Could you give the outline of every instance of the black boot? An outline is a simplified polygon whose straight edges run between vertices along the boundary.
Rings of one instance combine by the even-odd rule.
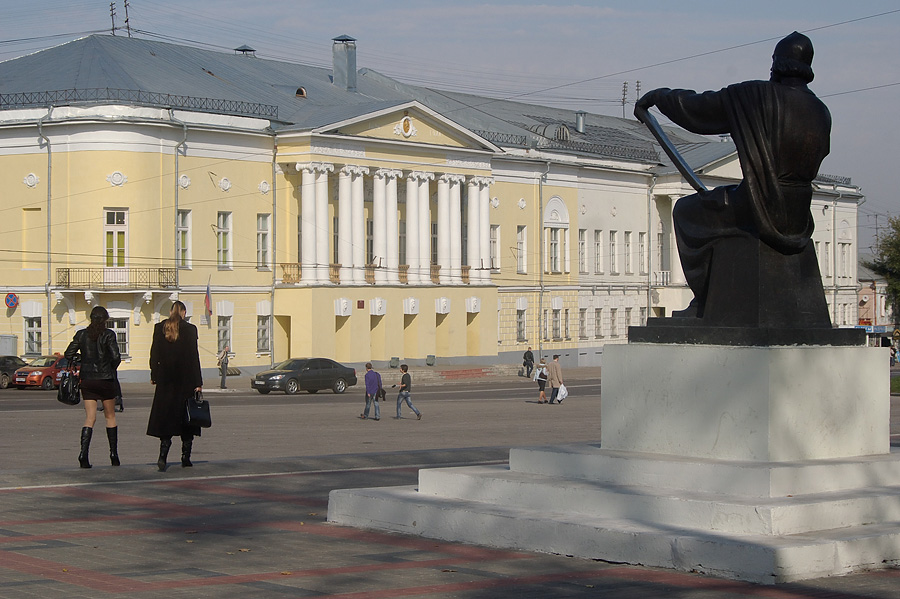
[[[158,461],[157,463],[159,471],[164,472],[166,471],[167,464],[166,463],[168,453],[172,443],[171,437],[167,438],[162,438],[160,441],[160,449]]]
[[[184,435],[181,437],[182,441],[182,446],[181,467],[192,467],[191,456],[192,449],[193,435]]]
[[[109,443],[110,451],[111,466],[119,466],[120,462],[117,451],[117,427],[113,427],[111,428],[106,428],[106,431]]]
[[[89,427],[83,427],[81,433],[81,447],[78,459],[81,468],[90,468],[92,467],[89,461],[89,449],[92,436],[93,428]]]

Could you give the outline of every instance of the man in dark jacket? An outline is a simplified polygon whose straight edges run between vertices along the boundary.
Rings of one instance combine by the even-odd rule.
[[[812,191],[811,183],[830,148],[831,117],[827,108],[807,86],[814,78],[812,69],[813,49],[811,40],[795,31],[775,45],[770,81],[750,81],[699,94],[691,90],[656,89],[643,95],[636,107],[647,109],[654,106],[675,123],[692,132],[703,134],[730,134],[735,144],[744,176],[739,185],[683,197],[677,201],[673,213],[677,244],[685,277],[695,297],[688,309],[673,315],[692,316],[702,315],[708,289],[712,242],[725,237],[747,235],[756,237],[781,254],[798,254],[809,245],[814,226],[810,210]]]

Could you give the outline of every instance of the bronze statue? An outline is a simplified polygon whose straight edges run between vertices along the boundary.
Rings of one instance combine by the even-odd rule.
[[[720,187],[679,198],[673,212],[676,240],[685,277],[695,297],[688,308],[672,315],[697,318],[702,325],[717,326],[823,328],[831,326],[817,262],[811,240],[814,225],[810,210],[813,180],[829,149],[831,118],[827,108],[806,85],[813,80],[813,47],[809,38],[795,31],[775,46],[770,81],[749,81],[702,93],[664,88],[648,92],[637,102],[635,113],[639,117],[653,105],[680,127],[699,134],[731,134],[744,175],[739,185]]]

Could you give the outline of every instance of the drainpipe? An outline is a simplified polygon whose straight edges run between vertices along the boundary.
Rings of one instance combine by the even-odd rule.
[[[655,187],[657,180],[657,176],[653,174],[648,190],[647,202],[648,210],[647,215],[648,221],[646,246],[647,284],[647,318],[651,318],[652,302],[652,240],[652,206]]]
[[[276,183],[277,157],[277,142],[273,134],[272,173],[272,247],[272,252],[270,258],[272,266],[272,281],[270,293],[270,308],[269,331],[270,355],[270,367],[274,367],[275,363],[274,358],[274,309],[276,277],[276,263],[275,259],[277,244],[277,187]]]
[[[51,330],[52,317],[51,278],[51,270],[52,266],[51,257],[51,210],[52,188],[52,157],[51,144],[49,138],[44,134],[42,129],[43,123],[46,119],[50,119],[53,111],[53,106],[50,106],[46,115],[37,120],[38,135],[46,142],[48,159],[47,168],[47,253],[46,259],[47,269],[47,276],[45,286],[45,290],[47,298],[47,318],[46,327],[48,343],[48,353],[52,353],[53,349],[53,338]]]
[[[175,185],[174,200],[174,221],[175,225],[174,248],[176,280],[176,289],[179,289],[180,279],[180,272],[178,261],[178,232],[179,190],[180,186],[179,175],[179,153],[186,143],[188,132],[187,124],[174,116],[174,110],[170,108],[168,112],[171,121],[182,126],[183,132],[182,140],[175,146],[174,171],[174,181]]]
[[[537,319],[538,324],[537,328],[538,338],[539,357],[543,357],[543,340],[541,324],[543,316],[544,276],[545,265],[544,262],[544,241],[543,218],[544,207],[543,196],[543,183],[550,171],[551,164],[548,160],[546,163],[546,169],[541,175],[539,179],[539,224],[538,228],[539,236],[539,254],[540,258],[539,279],[539,301]]]

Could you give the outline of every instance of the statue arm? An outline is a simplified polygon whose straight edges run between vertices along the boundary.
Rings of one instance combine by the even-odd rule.
[[[648,109],[652,106],[656,106],[664,115],[681,127],[692,132],[704,135],[730,133],[727,116],[724,104],[724,93],[720,91],[709,91],[699,94],[691,90],[660,88],[647,93],[636,103],[636,109],[641,108]]]

